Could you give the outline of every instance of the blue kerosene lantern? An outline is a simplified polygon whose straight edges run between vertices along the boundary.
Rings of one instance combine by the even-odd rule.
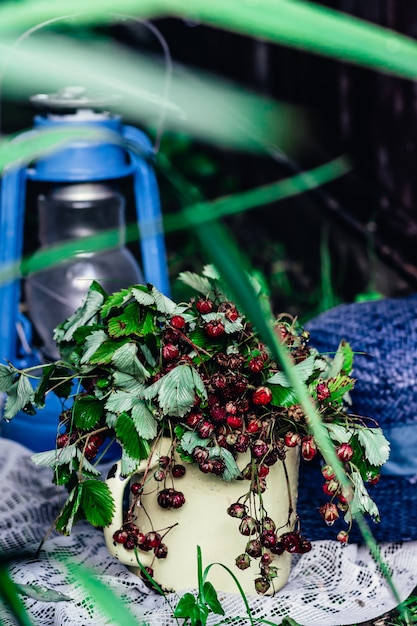
[[[153,148],[146,134],[131,126],[123,125],[120,117],[103,110],[104,101],[99,98],[89,98],[81,88],[67,88],[58,94],[33,96],[33,103],[42,107],[42,113],[34,118],[34,128],[16,138],[52,129],[93,128],[106,133],[98,140],[75,138],[58,150],[40,158],[28,166],[10,168],[4,172],[0,185],[0,268],[19,267],[23,250],[25,212],[37,209],[38,236],[41,253],[71,241],[77,243],[75,255],[27,276],[23,289],[20,277],[5,278],[0,285],[0,359],[25,367],[39,363],[39,353],[32,348],[32,324],[42,342],[41,358],[54,359],[58,357],[53,338],[53,329],[79,307],[92,280],[99,280],[107,291],[114,291],[145,280],[169,296],[170,292],[158,188],[152,165]],[[35,417],[20,413],[8,423],[2,421],[1,434],[37,451],[54,448],[57,429],[57,417],[62,408],[59,400],[51,396],[45,409]],[[141,268],[125,245],[125,198],[121,189],[129,178],[133,187],[137,219],[140,235]],[[84,243],[94,235],[105,235],[105,248],[93,249]],[[27,181],[36,181],[36,196],[33,206],[27,206]],[[21,311],[21,300],[25,300],[31,324]]]

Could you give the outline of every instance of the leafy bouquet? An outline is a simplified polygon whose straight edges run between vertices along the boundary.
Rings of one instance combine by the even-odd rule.
[[[100,478],[100,457],[115,438],[120,445],[122,475],[131,475],[142,460],[149,458],[162,435],[172,439],[172,454],[161,458],[152,478],[158,503],[162,508],[180,508],[186,501],[179,485],[189,463],[196,463],[201,471],[224,481],[242,480],[242,497],[227,509],[228,515],[238,518],[240,533],[251,537],[244,553],[236,557],[236,566],[244,570],[253,559],[259,559],[260,577],[254,582],[258,593],[266,593],[277,571],[272,563],[276,554],[308,552],[312,545],[301,533],[299,519],[294,529],[282,533],[261,503],[271,465],[285,462],[287,448],[299,447],[302,459],[309,462],[319,451],[307,419],[286,376],[252,326],[227,297],[219,276],[212,266],[205,267],[202,276],[185,271],[179,278],[197,293],[188,303],[177,304],[150,285],[137,285],[109,295],[96,282],[91,285],[83,305],[54,331],[62,360],[42,366],[42,376],[31,383],[34,370],[18,371],[12,364],[0,366],[0,390],[7,393],[4,417],[9,420],[20,410],[34,412],[44,406],[46,393],[55,393],[63,402],[55,450],[33,454],[34,463],[54,468],[54,483],[68,487],[69,495],[56,522],[56,530],[69,535],[75,521],[86,518],[93,526],[109,526],[114,513],[114,503],[107,485]],[[304,382],[348,476],[351,486],[349,494],[340,486],[331,467],[323,465],[323,488],[328,500],[319,509],[325,523],[330,525],[342,515],[347,526],[336,538],[346,544],[354,516],[359,512],[369,514],[378,521],[378,511],[364,484],[378,481],[380,466],[388,459],[389,445],[377,424],[348,413],[349,393],[355,384],[352,375],[353,352],[343,340],[333,358],[320,354],[309,345],[309,335],[289,315],[280,315],[275,322],[275,331],[291,359],[299,378]],[[169,550],[158,531],[144,534],[127,515],[124,524],[112,537],[127,550],[153,550],[156,558],[166,558]],[[250,460],[243,470],[238,469],[237,457],[250,451]],[[132,497],[140,500],[143,483],[132,484]]]

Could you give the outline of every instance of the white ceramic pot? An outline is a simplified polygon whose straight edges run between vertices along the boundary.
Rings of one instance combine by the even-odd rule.
[[[113,533],[121,528],[124,519],[123,506],[125,488],[132,482],[142,481],[145,471],[147,476],[140,504],[133,512],[133,520],[143,533],[154,530],[164,534],[163,530],[172,527],[163,539],[168,546],[168,556],[163,559],[155,559],[153,552],[136,551],[143,566],[152,566],[155,580],[164,588],[178,591],[197,586],[197,545],[201,548],[204,567],[212,563],[221,563],[230,569],[238,579],[246,594],[256,594],[253,581],[259,576],[258,559],[253,559],[250,567],[243,571],[236,568],[235,557],[245,552],[246,543],[250,538],[239,533],[240,520],[229,516],[226,509],[248,491],[248,480],[236,480],[226,482],[210,474],[203,474],[195,464],[185,463],[186,475],[175,480],[175,489],[183,493],[187,502],[179,509],[162,509],[157,502],[157,491],[164,488],[164,483],[157,482],[152,476],[160,455],[169,455],[171,450],[171,440],[163,438],[152,458],[142,462],[134,476],[122,478],[120,474],[120,463],[111,472],[107,481],[115,501],[116,511],[111,525],[103,529],[108,551],[121,562],[140,574],[134,550],[127,550],[124,546],[113,541]],[[290,501],[295,512],[297,497],[299,456],[297,448],[287,449],[285,465],[280,460],[271,467],[267,479],[267,488],[262,495],[263,505],[269,515],[275,522],[280,534],[293,530],[295,513],[290,513]],[[223,567],[216,565],[210,569],[209,579],[217,590],[238,593],[237,585]],[[278,568],[278,577],[274,579],[270,592],[274,592],[287,583],[291,565],[291,555],[285,552],[275,557],[272,564]],[[249,460],[249,456],[241,454],[237,464],[242,469]],[[168,480],[165,486],[170,488],[173,484]]]

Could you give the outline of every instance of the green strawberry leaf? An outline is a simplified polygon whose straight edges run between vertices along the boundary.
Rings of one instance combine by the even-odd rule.
[[[70,493],[58,518],[55,527],[57,531],[67,536],[70,535],[73,525],[79,512],[82,494],[82,488],[80,483],[77,483],[76,485]]]
[[[15,381],[10,389],[9,389],[5,405],[4,414],[4,420],[11,420],[16,414],[33,401],[34,397],[34,391],[29,380],[25,375],[21,375],[16,382]]]
[[[171,315],[175,314],[177,308],[177,304],[172,300],[164,295],[154,286],[152,286],[151,293],[154,299],[157,310],[161,313]]]
[[[119,372],[124,372],[133,376],[139,380],[144,381],[151,375],[137,357],[137,348],[135,343],[127,343],[118,348],[115,352],[112,358],[112,362]]]
[[[142,382],[132,375],[121,371],[116,370],[113,374],[113,380],[114,386],[136,396],[142,396],[144,392],[145,388]]]
[[[137,398],[132,407],[131,414],[134,425],[139,436],[145,439],[154,439],[157,434],[157,423],[146,402]]]
[[[107,318],[110,312],[113,308],[120,308],[130,300],[132,296],[131,289],[127,288],[128,289],[123,289],[108,296],[105,302],[102,306],[100,312],[103,318]]]
[[[208,581],[206,581],[203,586],[204,601],[208,606],[213,613],[221,615],[225,615],[225,612],[218,599],[217,593],[213,585]]]
[[[11,366],[6,366],[0,363],[0,392],[8,393],[12,388],[16,380],[16,370]]]
[[[130,457],[139,461],[149,457],[150,451],[150,447],[148,441],[139,436],[134,423],[130,416],[126,413],[122,413],[118,419],[115,428],[117,438],[122,446]]]
[[[341,402],[346,394],[353,389],[354,385],[354,381],[351,377],[343,375],[339,375],[335,378],[328,378],[327,381],[328,388],[330,392],[329,402]]]
[[[121,476],[129,476],[134,473],[138,466],[140,461],[131,457],[127,454],[126,450],[122,449],[121,466]]]
[[[111,339],[103,342],[93,355],[89,358],[89,364],[96,365],[102,365],[111,363],[113,357],[116,351],[121,347],[129,342],[129,338],[125,338],[117,340]]]
[[[344,340],[342,340],[339,347],[343,354],[344,361],[342,370],[344,374],[349,375],[351,374],[353,368],[354,354],[352,349],[349,343]]]
[[[340,424],[333,423],[323,422],[323,426],[327,429],[332,440],[338,443],[347,443],[351,440],[353,433],[352,427],[347,428]]]
[[[103,414],[104,408],[103,403],[94,396],[90,395],[77,397],[73,405],[72,412],[75,426],[80,429],[85,430],[93,429],[99,422]]]
[[[156,332],[157,328],[154,315],[152,311],[146,311],[138,326],[137,332],[136,333],[138,336],[145,337]]]
[[[178,275],[178,279],[196,291],[199,292],[205,296],[210,292],[212,288],[210,280],[204,276],[199,275],[189,271],[185,271],[187,272],[182,272]]]
[[[119,414],[130,411],[132,407],[135,400],[135,395],[128,391],[120,389],[113,392],[109,395],[105,404],[105,408],[109,411],[114,413]]]
[[[293,389],[274,384],[269,387],[271,389],[272,395],[271,405],[281,407],[289,407],[293,405],[298,403],[297,397]]]
[[[73,459],[76,458],[79,451],[75,443],[62,448],[36,453],[34,453],[31,457],[32,462],[36,465],[41,466],[53,467],[61,465],[69,465]]]
[[[228,482],[237,478],[241,476],[241,473],[231,452],[223,447],[215,446],[210,449],[210,458],[219,458],[223,460],[226,466],[223,474],[222,479]]]
[[[296,372],[298,377],[304,382],[308,380],[312,374],[315,368],[316,355],[311,355],[304,360],[297,364],[293,366],[294,373]],[[290,383],[286,375],[282,370],[268,379],[269,380],[265,381],[271,385],[279,385],[283,387],[290,387]]]
[[[196,370],[185,363],[176,367],[158,381],[160,384],[158,391],[158,401],[163,412],[168,415],[182,417],[194,406],[195,400],[196,388],[205,398],[206,394],[204,384]]]
[[[99,480],[90,479],[81,483],[81,497],[80,504],[87,520],[90,524],[96,527],[104,527],[111,523],[115,510],[115,506],[113,497],[107,484]]]
[[[86,296],[84,304],[72,315],[54,330],[54,339],[59,343],[63,341],[70,341],[73,337],[75,331],[82,326],[90,325],[96,322],[98,312],[99,312],[104,300],[103,292],[96,290],[92,285]]]
[[[347,359],[347,356],[345,356],[345,351],[344,344],[340,343],[336,352],[333,358],[330,363],[330,366],[325,376],[326,379],[332,378],[336,378],[342,371],[345,367],[345,359]]]
[[[197,606],[197,602],[195,597],[191,593],[187,592],[180,599],[175,609],[174,614],[174,618],[190,618],[194,612]]]
[[[151,306],[155,304],[155,299],[153,295],[149,293],[148,287],[139,285],[131,288],[131,293],[139,305],[146,307]]]
[[[88,363],[90,359],[96,352],[104,342],[108,340],[108,336],[104,330],[93,330],[85,339],[81,358],[80,363]]]
[[[390,453],[390,445],[380,428],[374,428],[368,429],[359,427],[357,430],[358,439],[364,450],[367,459],[372,466],[381,466],[388,460]]]
[[[353,484],[353,496],[352,500],[349,504],[349,508],[344,517],[346,523],[350,523],[351,519],[355,517],[358,513],[368,513],[377,521],[379,521],[379,511],[374,501],[370,497],[367,491],[362,478],[359,472],[354,470],[349,474]]]
[[[131,302],[126,306],[121,315],[110,318],[108,322],[108,331],[110,336],[115,337],[127,336],[133,334],[138,334],[139,326],[139,309],[136,302]]]
[[[204,439],[200,438],[196,432],[192,431],[186,431],[180,439],[180,445],[183,450],[188,453],[191,454],[196,447],[199,446],[205,448],[210,440],[208,439]],[[176,428],[177,437],[179,435]]]

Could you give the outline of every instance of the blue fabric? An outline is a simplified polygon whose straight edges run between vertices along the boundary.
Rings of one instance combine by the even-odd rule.
[[[390,459],[384,467],[381,479],[377,485],[366,487],[379,508],[381,520],[379,524],[370,523],[370,527],[377,541],[417,540],[417,385],[417,294],[404,298],[341,305],[320,315],[305,325],[311,335],[311,345],[323,353],[335,353],[341,339],[348,341],[355,353],[353,376],[358,380],[351,394],[352,404],[350,412],[376,420],[384,432],[391,445]],[[303,532],[311,539],[334,539],[342,526],[341,521],[327,528],[317,510],[327,500],[324,496],[320,498],[322,479],[319,460],[308,463],[301,461],[298,512],[300,516]],[[351,541],[361,541],[361,536],[357,529],[351,533]]]

